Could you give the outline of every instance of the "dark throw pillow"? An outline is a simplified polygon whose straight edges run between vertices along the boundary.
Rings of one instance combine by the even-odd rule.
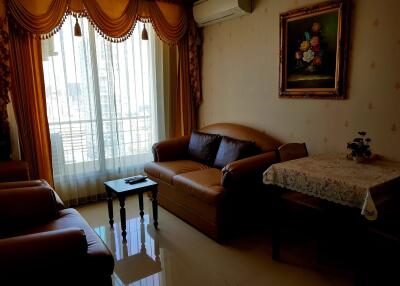
[[[221,141],[216,157],[213,167],[222,168],[231,162],[251,156],[256,154],[257,150],[256,146],[254,142],[236,139],[224,136]]]
[[[221,140],[221,135],[203,133],[195,131],[193,131],[191,135],[188,150],[189,156],[192,160],[201,162],[208,165],[212,165],[214,163],[215,157],[219,147]]]

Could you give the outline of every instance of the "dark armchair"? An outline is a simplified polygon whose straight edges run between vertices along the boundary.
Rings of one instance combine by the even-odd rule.
[[[113,272],[114,264],[113,256],[101,240],[77,211],[70,208],[65,208],[61,200],[49,185],[42,180],[22,182],[0,183],[0,272],[5,274],[0,276],[0,284],[4,286],[8,283],[35,282],[45,283],[46,279],[52,279],[56,277],[62,278],[61,284],[73,284],[85,282],[95,283],[97,285],[111,285],[111,276]]]

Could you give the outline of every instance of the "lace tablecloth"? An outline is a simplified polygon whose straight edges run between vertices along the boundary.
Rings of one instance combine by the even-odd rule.
[[[400,191],[400,163],[386,160],[377,160],[366,163],[357,163],[354,161],[346,159],[345,154],[322,154],[284,162],[271,165],[264,173],[262,181],[266,184],[272,184],[287,189],[299,192],[344,205],[361,209],[361,214],[370,220],[376,220],[378,213],[375,202],[381,195],[385,195],[396,188]]]

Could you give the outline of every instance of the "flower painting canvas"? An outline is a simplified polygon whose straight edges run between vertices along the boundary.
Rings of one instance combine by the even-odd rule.
[[[347,49],[347,33],[345,23],[348,23],[348,13],[345,7],[345,1],[330,1],[308,7],[294,10],[281,14],[280,85],[280,97],[287,97],[344,98]]]
[[[302,88],[311,87],[334,88],[335,82],[335,61],[337,50],[337,27],[338,11],[333,11],[313,17],[288,22],[288,50],[288,55],[287,88]]]

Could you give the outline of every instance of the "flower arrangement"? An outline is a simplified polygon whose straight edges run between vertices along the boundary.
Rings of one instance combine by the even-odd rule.
[[[322,27],[320,23],[314,22],[309,30],[304,32],[304,38],[300,40],[299,49],[295,53],[296,64],[295,69],[300,72],[304,72],[313,73],[317,72],[323,63],[324,50],[321,48],[322,36]]]
[[[346,156],[350,159],[355,157],[356,160],[365,159],[370,157],[372,153],[371,152],[369,143],[371,142],[371,138],[366,138],[366,132],[361,131],[357,133],[361,136],[359,137],[354,138],[352,142],[347,143],[347,148],[352,152]]]

